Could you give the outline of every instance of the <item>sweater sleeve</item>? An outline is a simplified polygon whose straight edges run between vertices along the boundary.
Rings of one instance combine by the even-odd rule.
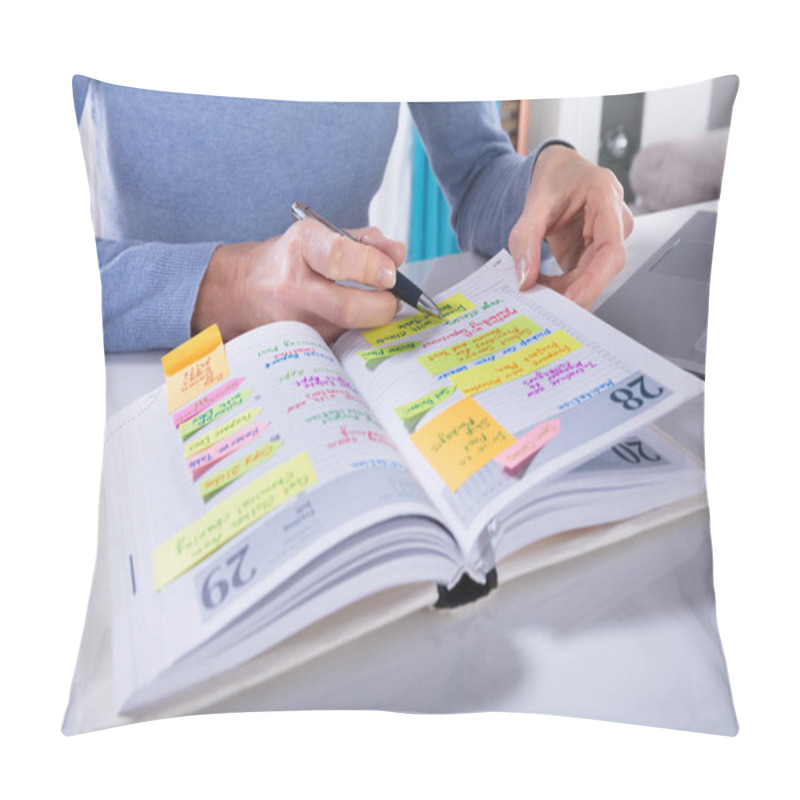
[[[97,259],[100,267],[104,344],[105,352],[120,352],[150,349],[171,349],[191,337],[191,319],[199,287],[212,254],[219,243],[169,243],[115,240],[96,238]],[[75,75],[72,82],[76,120],[80,126],[85,109],[90,81],[85,76]]]
[[[96,243],[101,280],[104,345],[107,353],[151,349],[171,349],[191,337],[191,319],[199,287],[217,243],[177,244],[108,241],[97,239]]]
[[[524,157],[516,153],[507,135],[502,129],[496,104],[492,102],[455,102],[451,103],[411,103],[410,109],[433,170],[451,209],[451,222],[461,249],[492,255],[507,246],[510,232],[522,212],[536,159],[544,146],[561,142],[550,140],[543,143],[532,153]]]

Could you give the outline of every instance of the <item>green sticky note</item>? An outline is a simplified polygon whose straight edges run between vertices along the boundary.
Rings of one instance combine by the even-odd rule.
[[[449,384],[441,387],[403,406],[395,408],[395,412],[399,418],[405,422],[407,427],[413,427],[423,415],[448,398],[452,395],[456,388],[454,385]]]
[[[411,351],[418,347],[418,342],[407,342],[404,343],[375,348],[365,351],[358,352],[358,355],[366,362],[366,366],[373,367],[385,359],[398,354]]]
[[[248,397],[252,394],[252,390],[237,392],[224,400],[212,406],[189,420],[180,424],[178,429],[179,433],[184,440],[202,428],[218,419],[225,414],[242,405]]]

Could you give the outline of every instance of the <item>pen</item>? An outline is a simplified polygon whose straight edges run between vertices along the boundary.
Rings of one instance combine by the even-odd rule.
[[[411,306],[429,314],[442,318],[444,317],[433,300],[403,274],[398,271],[396,275],[396,284],[390,290],[393,295]],[[356,239],[347,232],[320,216],[307,206],[299,202],[294,202],[291,209],[293,217],[298,221],[309,217],[314,219],[332,231],[344,236],[358,243]]]

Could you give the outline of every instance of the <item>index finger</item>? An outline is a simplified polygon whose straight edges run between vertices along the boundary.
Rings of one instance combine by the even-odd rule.
[[[331,231],[311,218],[297,223],[301,242],[301,252],[303,259],[314,272],[331,281],[348,281],[377,288],[390,289],[396,284],[396,265],[390,257],[377,248],[356,242],[352,238]]]
[[[312,275],[305,288],[306,299],[318,318],[341,329],[357,329],[378,327],[391,321],[397,312],[398,300],[387,291],[376,291],[340,285]]]

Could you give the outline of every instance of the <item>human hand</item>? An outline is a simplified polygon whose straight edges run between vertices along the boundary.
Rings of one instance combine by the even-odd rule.
[[[607,284],[622,268],[625,262],[624,240],[633,230],[633,217],[623,200],[623,189],[611,171],[601,168],[580,156],[577,152],[561,145],[550,145],[541,151],[535,165],[523,212],[511,232],[509,239],[509,249],[517,267],[518,282],[521,290],[530,288],[538,281],[558,291],[586,308],[591,306]],[[544,238],[547,242],[564,274],[554,277],[540,276],[541,244]]]
[[[215,250],[200,286],[192,319],[192,333],[198,332],[216,321],[225,341],[262,324],[282,320],[294,320],[310,324],[330,343],[345,329],[375,327],[390,322],[397,310],[398,300],[387,290],[394,286],[396,269],[405,260],[405,244],[384,237],[378,229],[373,227],[349,231],[358,242],[332,232],[311,218],[294,223],[284,234],[263,241],[220,246]],[[338,285],[335,281],[356,282],[377,289],[373,290]]]

